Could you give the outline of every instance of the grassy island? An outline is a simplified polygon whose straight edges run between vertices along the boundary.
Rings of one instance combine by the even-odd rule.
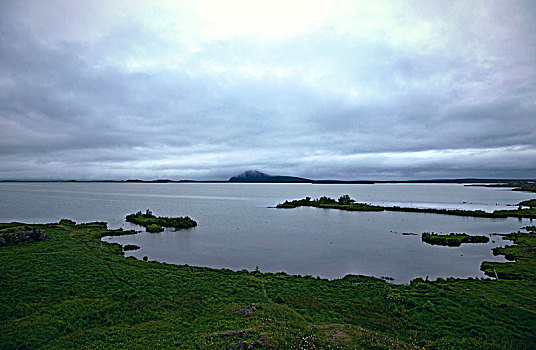
[[[536,343],[536,258],[536,234],[516,233],[507,236],[514,244],[497,252],[509,254],[516,262],[482,264],[482,269],[491,277],[497,272],[499,279],[439,279],[435,281],[413,280],[410,285],[395,285],[376,278],[350,275],[333,281],[305,276],[293,276],[282,273],[267,273],[173,265],[125,258],[120,245],[100,242],[102,236],[130,234],[131,231],[109,230],[101,223],[77,224],[71,221],[43,225],[29,225],[17,223],[0,224],[0,230],[30,228],[46,232],[47,238],[39,241],[31,240],[0,247],[0,349],[60,348],[65,349],[224,349],[228,348],[289,349],[531,349]]]
[[[302,199],[298,200],[286,201],[277,205],[276,208],[295,208],[303,206],[308,206],[320,208],[335,209],[351,211],[382,211],[383,207],[375,206],[363,203],[357,203],[347,195],[343,195],[337,200],[324,196],[313,200],[309,197]]]
[[[288,201],[278,204],[276,208],[288,209],[306,206],[329,209],[335,209],[353,211],[392,211],[411,212],[428,213],[448,215],[494,218],[518,217],[536,219],[536,207],[531,207],[528,209],[523,209],[519,208],[515,210],[497,210],[492,212],[488,212],[481,210],[440,209],[430,208],[418,208],[394,206],[379,206],[363,203],[357,203],[347,195],[343,195],[337,200],[325,196],[312,200],[309,196],[303,199]]]
[[[146,227],[147,232],[162,232],[164,227],[172,227],[176,229],[184,229],[193,227],[197,226],[197,222],[186,216],[184,217],[158,217],[154,215],[148,208],[144,214],[140,210],[136,213],[127,215],[126,217],[126,221]]]
[[[441,245],[454,247],[459,246],[463,243],[485,243],[489,242],[489,238],[485,236],[474,236],[468,235],[464,233],[451,233],[448,235],[442,235],[433,233],[424,232],[421,237],[422,241],[429,244],[436,245]]]

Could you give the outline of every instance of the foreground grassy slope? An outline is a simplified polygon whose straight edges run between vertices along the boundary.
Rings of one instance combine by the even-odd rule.
[[[238,272],[139,261],[132,258],[124,258],[119,245],[101,244],[99,238],[108,233],[121,234],[104,230],[103,224],[77,225],[65,221],[60,225],[31,225],[46,231],[48,237],[43,241],[0,247],[0,348],[82,348],[99,349],[122,348],[185,348],[214,349],[239,348],[241,341],[260,348],[302,349],[319,348],[441,349],[453,348],[508,349],[533,348],[536,343],[536,282],[533,277],[522,280],[455,280],[428,282],[417,280],[407,286],[392,285],[375,278],[351,276],[336,281],[318,280],[314,278],[244,271]],[[524,234],[529,243],[534,245],[534,235]],[[18,224],[0,224],[1,229]],[[527,258],[534,262],[534,253]],[[501,264],[494,266],[501,273]]]

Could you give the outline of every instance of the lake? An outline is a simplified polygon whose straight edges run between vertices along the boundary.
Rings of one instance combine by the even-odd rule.
[[[129,252],[124,255],[170,263],[221,268],[252,270],[258,268],[264,272],[284,271],[290,274],[312,275],[332,279],[354,274],[394,278],[394,283],[406,283],[415,277],[484,277],[479,268],[481,261],[506,261],[501,257],[492,256],[491,248],[509,243],[498,236],[492,236],[488,244],[465,244],[456,248],[429,245],[421,242],[420,233],[425,232],[461,232],[484,235],[513,232],[530,223],[527,219],[497,219],[464,217],[419,213],[387,212],[351,212],[313,208],[275,209],[276,204],[285,200],[327,195],[336,198],[343,194],[348,194],[357,201],[381,205],[395,205],[428,208],[447,208],[495,210],[507,209],[521,201],[535,197],[530,193],[512,191],[506,188],[469,187],[457,184],[401,184],[347,185],[200,183],[156,184],[130,183],[0,183],[0,222],[18,221],[32,223],[56,222],[63,217],[79,222],[107,221],[111,228],[144,229],[124,221],[125,215],[141,210],[150,209],[158,216],[190,216],[198,222],[198,227],[181,231],[166,230],[157,234],[142,232],[135,235],[103,238],[108,242],[139,245],[141,249]]]

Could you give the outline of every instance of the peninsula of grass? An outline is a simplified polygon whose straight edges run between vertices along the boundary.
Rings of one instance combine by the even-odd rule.
[[[380,206],[363,203],[357,203],[347,195],[343,195],[337,200],[324,196],[317,199],[306,198],[297,200],[287,201],[276,205],[276,208],[288,209],[306,206],[329,209],[335,209],[353,211],[389,211],[410,212],[427,213],[449,215],[490,218],[501,218],[514,217],[536,219],[536,207],[531,207],[527,209],[523,209],[519,208],[515,210],[497,210],[492,212],[488,212],[481,210],[440,209],[432,208],[418,208],[394,206]]]
[[[536,233],[527,233],[517,232],[506,235],[504,238],[513,242],[515,244],[504,247],[497,247],[493,249],[493,255],[504,255],[507,260],[512,261],[507,263],[493,262],[483,262],[480,268],[486,275],[496,277],[495,272],[500,279],[521,280],[536,280]]]
[[[465,185],[468,186],[493,187],[513,187],[512,191],[535,192],[536,192],[536,184],[535,180],[503,180],[497,183],[485,184],[477,184]]]
[[[132,223],[140,225],[146,227],[147,232],[159,232],[163,231],[163,227],[171,227],[177,229],[184,229],[193,227],[197,226],[197,222],[187,216],[183,217],[158,217],[153,214],[148,208],[144,214],[140,210],[136,213],[127,215],[126,217],[126,221]]]
[[[460,246],[463,243],[485,243],[489,242],[489,238],[485,236],[480,236],[476,235],[474,236],[468,235],[464,233],[451,233],[447,235],[442,235],[433,233],[424,232],[421,237],[422,241],[429,244],[436,245],[440,245],[454,247]]]
[[[519,203],[520,206],[526,206],[532,208],[536,207],[536,199],[529,199],[531,200],[526,200]]]
[[[47,239],[40,241],[29,241],[0,247],[0,349],[81,349],[232,349],[236,348],[283,349],[531,349],[536,343],[536,324],[535,235],[520,232],[506,237],[516,244],[503,250],[518,262],[482,264],[483,270],[492,277],[497,272],[499,279],[441,279],[429,282],[417,278],[409,285],[395,285],[376,278],[350,275],[334,281],[276,273],[266,273],[174,265],[125,258],[119,245],[100,242],[102,236],[126,234],[130,231],[108,230],[100,223],[78,224],[68,221],[48,225],[0,224],[0,229],[32,227],[46,233]]]
[[[497,182],[491,181],[494,183],[488,183],[484,184],[474,183],[466,185],[464,186],[490,187],[513,187],[511,191],[533,192],[536,192],[536,184],[535,180],[502,180]],[[488,181],[483,181],[486,182]]]

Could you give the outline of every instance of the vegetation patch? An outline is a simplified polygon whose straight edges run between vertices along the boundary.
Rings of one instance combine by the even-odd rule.
[[[158,217],[154,215],[148,208],[144,214],[140,210],[136,213],[127,215],[126,217],[126,221],[146,227],[148,232],[159,232],[163,231],[162,227],[172,227],[176,229],[184,229],[193,227],[197,226],[197,222],[187,216],[183,217]],[[153,226],[149,229],[150,224]]]
[[[161,226],[157,224],[151,224],[146,226],[146,231],[152,233],[156,233],[164,231],[164,228]]]
[[[464,233],[451,233],[447,235],[442,235],[433,233],[424,232],[421,237],[422,241],[429,244],[435,245],[452,246],[450,247],[459,246],[463,243],[485,243],[489,242],[489,238],[485,236],[477,236],[468,235]]]
[[[524,229],[529,232],[534,233],[536,233],[536,226],[532,225],[533,226],[526,226],[521,229]]]
[[[123,246],[123,251],[129,251],[136,250],[140,249],[140,246],[135,245],[131,244],[128,244]]]

